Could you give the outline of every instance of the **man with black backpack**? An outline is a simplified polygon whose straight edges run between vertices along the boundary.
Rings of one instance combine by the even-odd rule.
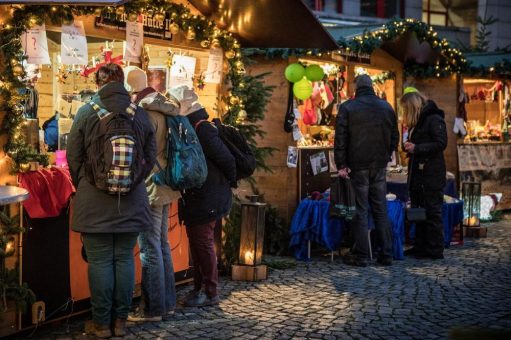
[[[215,254],[214,239],[214,231],[216,223],[228,214],[232,203],[232,196],[231,187],[236,187],[236,163],[234,157],[220,137],[218,129],[207,120],[209,116],[204,108],[191,96],[186,94],[193,90],[185,86],[169,89],[169,94],[175,98],[183,98],[180,102],[180,115],[187,116],[191,124],[195,129],[206,159],[208,173],[206,181],[200,188],[189,189],[183,192],[181,211],[187,230],[194,267],[194,290],[186,297],[186,306],[199,306],[214,305],[219,303],[217,287],[218,281],[217,258]]]
[[[155,141],[154,132],[147,113],[132,102],[128,93],[124,87],[124,74],[122,68],[115,64],[108,64],[99,68],[95,76],[96,83],[99,89],[90,102],[81,107],[77,113],[68,140],[67,155],[70,172],[76,191],[73,206],[72,229],[81,234],[89,264],[88,273],[92,310],[92,322],[86,323],[86,331],[100,338],[107,338],[111,336],[125,336],[125,324],[131,304],[133,294],[135,270],[133,252],[139,233],[149,228],[152,220],[147,192],[143,181],[149,174],[155,163]]]
[[[157,163],[150,175],[145,181],[151,209],[152,221],[150,229],[140,233],[138,240],[140,251],[140,258],[142,266],[142,295],[141,304],[134,313],[128,316],[128,321],[137,322],[154,322],[161,321],[163,316],[173,312],[176,304],[176,296],[174,272],[170,247],[168,239],[169,204],[180,197],[180,192],[162,183],[157,184],[154,180],[154,175],[167,166],[167,146],[168,138],[166,117],[179,115],[179,101],[173,98],[168,99],[147,84],[147,74],[141,69],[134,66],[129,66],[124,69],[126,77],[126,87],[131,94],[134,102],[147,111],[155,131],[157,154]]]

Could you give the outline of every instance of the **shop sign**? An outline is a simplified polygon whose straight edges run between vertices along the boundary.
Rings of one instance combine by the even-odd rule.
[[[339,55],[345,60],[340,61],[353,62],[367,64],[371,64],[371,54],[352,51],[350,50],[342,49],[338,51],[338,55]]]
[[[79,21],[75,21],[70,25],[62,25],[61,44],[61,62],[65,65],[88,65],[88,55],[87,42],[84,29],[83,22]]]
[[[28,58],[28,64],[51,64],[48,49],[46,31],[45,25],[40,25],[35,25],[27,30],[22,36],[21,39],[23,49]]]
[[[163,20],[156,20],[153,16],[142,15],[141,21],[142,21],[144,32],[144,37],[149,37],[168,40],[172,40],[172,34],[170,31],[170,26],[172,22],[170,18],[166,18],[162,21]],[[121,30],[126,30],[126,24],[128,20],[128,15],[124,13],[120,15],[113,13],[107,13],[100,16],[96,17],[95,22],[95,26],[101,28],[99,27],[115,28]]]

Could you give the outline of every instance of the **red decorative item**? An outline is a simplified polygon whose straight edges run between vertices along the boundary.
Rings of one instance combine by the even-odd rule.
[[[108,41],[106,50],[103,46],[100,49],[102,53],[104,61],[104,62],[96,64],[96,65],[91,68],[87,67],[86,65],[80,73],[81,76],[87,77],[91,74],[96,72],[101,66],[111,63],[114,63],[122,66],[124,65],[123,60],[123,55],[118,56],[114,58],[112,58],[112,51],[108,46]]]

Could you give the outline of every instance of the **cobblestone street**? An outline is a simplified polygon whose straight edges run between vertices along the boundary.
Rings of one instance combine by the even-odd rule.
[[[447,338],[452,329],[484,328],[498,330],[511,330],[511,220],[489,225],[488,238],[466,240],[465,246],[453,246],[445,251],[446,259],[433,261],[409,259],[398,261],[391,267],[382,267],[375,264],[365,268],[345,266],[337,256],[332,264],[327,257],[308,263],[299,263],[295,268],[283,270],[272,270],[267,281],[256,283],[233,282],[226,278],[221,279],[221,293],[222,301],[219,307],[197,308],[178,308],[175,314],[158,323],[129,324],[129,339],[151,339],[155,338],[176,339],[192,338],[237,339],[276,339],[299,338],[348,339],[426,339]],[[55,326],[48,326],[37,331],[33,337],[51,339],[84,339],[83,326],[86,315]],[[178,288],[179,298],[183,297],[191,287],[187,286]],[[476,339],[486,339],[485,335]]]

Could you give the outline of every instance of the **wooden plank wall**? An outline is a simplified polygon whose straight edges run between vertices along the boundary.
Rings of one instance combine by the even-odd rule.
[[[451,77],[436,79],[407,79],[406,82],[407,86],[414,86],[437,104],[439,108],[444,111],[448,137],[448,145],[444,153],[447,170],[451,172],[458,178],[457,137],[453,131],[454,122],[457,111],[459,89],[456,76]]]

